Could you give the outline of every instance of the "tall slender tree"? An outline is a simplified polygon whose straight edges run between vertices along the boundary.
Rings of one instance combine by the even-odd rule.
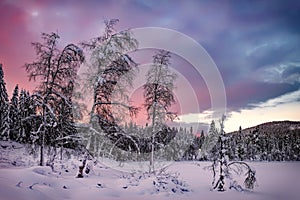
[[[14,90],[12,98],[10,104],[10,108],[9,112],[10,118],[10,133],[11,139],[20,142],[26,143],[30,142],[30,133],[33,127],[34,122],[34,118],[36,118],[36,110],[29,92],[23,89],[22,89],[19,94],[19,89],[18,85],[17,85]]]
[[[225,179],[228,174],[228,160],[226,156],[226,154],[228,150],[224,148],[226,137],[225,138],[224,125],[225,115],[223,115],[220,121],[220,130],[218,136],[218,141],[215,146],[217,151],[213,153],[216,155],[216,156],[213,161],[214,162],[213,166],[213,170],[215,171],[215,167],[219,166],[219,176],[218,180],[214,183],[213,184],[213,189],[217,189],[219,191],[224,191],[225,189],[224,184],[225,186]]]
[[[19,90],[18,85],[16,85],[11,99],[9,109],[10,127],[10,131],[9,135],[11,140],[15,141],[19,141],[20,137],[20,135],[21,121],[19,111]]]
[[[8,140],[9,122],[9,101],[7,92],[6,85],[4,78],[4,74],[1,62],[0,65],[0,139],[6,140],[7,138]]]
[[[34,129],[35,125],[39,123],[38,122],[37,118],[39,118],[36,114],[36,107],[32,97],[29,92],[23,89],[22,89],[20,93],[19,100],[19,113],[21,121],[20,138],[20,142],[27,143],[31,143],[32,141],[31,137],[31,133]]]
[[[149,71],[147,72],[146,77],[146,83],[144,86],[144,93],[145,103],[144,105],[146,109],[148,114],[148,118],[151,122],[152,127],[151,131],[152,145],[151,143],[150,170],[154,171],[154,150],[155,134],[163,129],[165,123],[168,118],[172,119],[174,118],[174,114],[168,111],[170,107],[175,101],[174,95],[173,91],[175,87],[174,82],[176,78],[176,74],[171,72],[169,68],[171,55],[168,51],[161,50],[154,55],[153,60],[153,64]]]
[[[41,82],[34,95],[35,100],[38,105],[41,118],[41,123],[35,132],[39,137],[41,147],[40,148],[40,165],[44,165],[44,146],[45,142],[51,143],[51,142],[55,141],[59,134],[57,133],[56,128],[58,124],[58,114],[60,111],[60,103],[62,102],[71,105],[70,98],[72,87],[69,86],[75,83],[77,75],[77,71],[84,60],[83,51],[78,46],[71,44],[65,46],[62,50],[58,49],[58,43],[59,35],[56,33],[43,33],[42,36],[43,42],[32,43],[36,51],[37,59],[35,62],[29,64],[25,64],[26,69],[29,74],[29,80],[37,80]]]
[[[86,88],[92,90],[93,96],[93,104],[90,115],[90,120],[91,124],[99,124],[110,140],[115,143],[116,146],[127,150],[134,149],[139,149],[136,141],[126,134],[119,126],[119,122],[124,121],[126,116],[135,114],[139,110],[135,107],[130,105],[127,89],[132,86],[132,81],[137,70],[137,65],[127,53],[127,52],[135,50],[137,47],[137,40],[133,38],[129,30],[118,32],[114,29],[119,20],[117,19],[105,20],[105,29],[104,34],[87,42],[82,43],[83,47],[88,50],[90,57],[89,67],[86,79]]]

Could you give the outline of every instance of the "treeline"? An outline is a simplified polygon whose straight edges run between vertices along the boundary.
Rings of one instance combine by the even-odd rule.
[[[37,106],[33,98],[28,91],[22,89],[19,93],[19,88],[17,84],[14,90],[12,97],[9,102],[7,95],[6,90],[7,89],[1,90],[1,96],[6,98],[1,98],[1,140],[10,140],[22,143],[27,143],[32,142],[33,138],[30,133],[35,129],[34,127],[38,126],[38,116],[36,113]],[[0,74],[3,74],[2,67],[0,65]]]
[[[115,143],[108,138],[106,134],[101,128],[100,126],[93,126],[90,124],[78,124],[78,131],[83,138],[84,145],[87,149],[94,157],[99,158],[108,158],[117,161],[121,163],[127,161],[149,161],[149,153],[141,153],[130,151],[125,151],[117,147]],[[179,127],[177,128],[173,127],[172,130],[177,133],[174,138],[170,142],[166,144],[161,144],[161,147],[154,152],[155,158],[159,160],[167,160],[172,161],[177,160],[181,160],[184,155],[186,151],[193,142],[197,138],[194,134],[192,128],[187,128]],[[125,124],[122,128],[128,135],[139,138],[151,138],[151,126],[139,126],[136,124],[131,122]]]
[[[229,159],[234,160],[244,160],[267,161],[300,161],[300,123],[286,122],[278,122],[276,123],[270,123],[261,125],[249,130],[241,130],[234,133],[228,134],[228,138],[225,143],[227,147],[235,147],[233,148],[228,148],[228,153]]]
[[[225,134],[223,138],[225,154],[229,160],[236,161],[300,161],[300,122],[293,122],[285,121],[283,122],[273,122],[264,124],[243,130],[240,127],[240,130],[235,132]],[[183,159],[188,160],[194,159],[205,160],[213,160],[214,156],[217,151],[213,149],[209,152],[203,153],[203,148],[205,148],[205,142],[209,141],[204,139],[208,136],[201,135],[203,137],[196,138],[187,151]]]

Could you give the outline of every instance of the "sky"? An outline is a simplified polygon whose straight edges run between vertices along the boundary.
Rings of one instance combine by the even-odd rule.
[[[2,63],[9,96],[17,83],[22,89],[33,90],[37,83],[29,82],[23,65],[34,61],[35,57],[31,42],[41,41],[40,36],[42,32],[57,32],[61,37],[60,44],[77,43],[102,35],[103,27],[103,20],[116,18],[120,20],[116,28],[120,30],[147,27],[156,27],[165,28],[179,32],[191,38],[201,46],[213,61],[221,76],[224,85],[226,97],[226,116],[225,128],[227,132],[256,125],[267,121],[287,120],[300,121],[300,1],[295,0],[225,1],[192,0],[188,1],[171,0],[151,1],[144,0],[80,1],[48,0],[42,1],[0,0],[0,63]],[[173,70],[179,74],[178,87],[175,92],[178,100],[180,117],[176,122],[185,125],[195,124],[208,125],[212,119],[212,101],[211,87],[202,75],[197,72],[190,63],[174,54],[172,64]],[[139,60],[143,72],[143,64],[151,62],[152,51],[150,56]],[[132,92],[132,99],[138,99],[142,93],[140,88]],[[177,40],[164,38],[176,44]],[[214,80],[216,76],[211,76],[209,80]],[[186,49],[192,56],[192,50]],[[152,36],[159,39],[159,35]]]

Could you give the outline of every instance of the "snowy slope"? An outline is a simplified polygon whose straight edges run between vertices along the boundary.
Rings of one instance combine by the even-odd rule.
[[[300,179],[300,162],[265,162],[249,163],[256,169],[258,180],[258,185],[253,192],[238,192],[234,190],[228,190],[222,193],[214,191],[210,191],[211,173],[207,168],[210,164],[209,162],[177,162],[173,163],[167,168],[165,173],[155,176],[145,173],[138,172],[132,173],[121,171],[107,167],[100,163],[94,166],[90,173],[81,179],[75,178],[80,162],[74,158],[62,163],[57,162],[54,173],[50,167],[41,167],[33,165],[34,161],[25,156],[22,146],[15,144],[15,148],[8,150],[1,149],[0,166],[0,199],[6,200],[29,199],[92,199],[127,199],[131,200],[140,199],[192,199],[253,200],[295,200],[300,199],[300,187],[298,183]],[[130,163],[130,165],[137,165],[137,163]],[[11,165],[12,162],[20,164]]]

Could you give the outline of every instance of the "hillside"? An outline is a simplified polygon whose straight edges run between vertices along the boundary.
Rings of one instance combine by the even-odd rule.
[[[226,134],[227,138],[226,143],[227,150],[227,154],[231,160],[244,160],[267,161],[300,161],[300,122],[284,121],[278,121],[276,122],[269,122],[245,129],[241,129],[237,131]]]
[[[272,121],[274,122],[269,122],[265,123],[255,126],[243,129],[240,130],[242,131],[236,131],[228,133],[229,134],[236,134],[241,132],[243,134],[250,134],[256,132],[267,134],[278,133],[282,133],[284,134],[292,130],[296,130],[300,131],[300,121]]]

